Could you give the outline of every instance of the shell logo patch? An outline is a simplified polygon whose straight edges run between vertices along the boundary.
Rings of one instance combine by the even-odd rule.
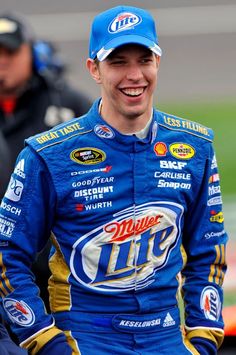
[[[70,154],[70,159],[76,162],[77,163],[84,165],[89,165],[98,164],[106,160],[106,156],[105,152],[99,149],[95,148],[87,147],[83,147],[85,148],[81,148],[73,150]]]
[[[25,302],[9,298],[8,298],[3,301],[3,306],[12,322],[21,325],[19,326],[28,327],[35,323],[35,316],[32,310]]]
[[[175,158],[187,160],[187,159],[191,159],[195,154],[195,150],[191,145],[183,143],[174,143],[170,145],[169,150],[170,152]]]
[[[154,151],[157,156],[166,156],[167,150],[168,152],[166,144],[162,142],[157,142],[154,147]]]
[[[216,321],[219,319],[221,308],[221,304],[219,294],[217,290],[213,287],[209,286],[204,288],[201,294],[200,304],[201,308],[203,311],[206,318],[211,320]]]

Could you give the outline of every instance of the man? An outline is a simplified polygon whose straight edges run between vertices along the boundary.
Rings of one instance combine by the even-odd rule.
[[[29,25],[22,19],[13,14],[2,13],[0,16],[0,130],[2,133],[4,141],[10,152],[10,162],[12,171],[17,156],[23,147],[25,138],[50,128],[54,125],[74,117],[84,114],[91,106],[90,100],[83,93],[75,91],[67,84],[62,75],[63,65],[60,61],[52,45],[44,41],[40,41],[35,38]],[[9,180],[10,174],[6,171],[0,171],[1,181],[6,179]],[[8,184],[4,183],[0,187],[0,198],[2,198]],[[1,155],[0,159],[1,161],[5,158]]]
[[[215,354],[223,339],[222,300],[222,286],[225,270],[225,245],[227,238],[224,228],[217,164],[212,146],[212,131],[198,124],[153,109],[153,94],[156,86],[161,54],[153,18],[146,10],[128,6],[118,6],[98,15],[92,23],[87,69],[101,89],[101,98],[96,101],[87,115],[27,140],[26,147],[18,157],[17,164],[22,169],[15,169],[3,201],[12,208],[1,210],[1,239],[4,244],[1,248],[2,277],[5,287],[1,287],[4,308],[21,343],[32,354],[46,354],[67,353],[92,355],[117,354],[121,355],[148,354]],[[50,300],[52,315],[47,315],[29,272],[29,267],[36,253],[47,241],[50,233],[53,245],[50,260],[52,276],[49,282]],[[180,317],[177,299],[182,273],[182,289],[185,306],[184,336],[180,329]]]

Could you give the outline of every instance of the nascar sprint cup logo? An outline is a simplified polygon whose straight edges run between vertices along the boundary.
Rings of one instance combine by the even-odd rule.
[[[179,238],[180,223],[183,212],[182,206],[173,203],[161,202],[153,202],[138,206],[132,207],[117,213],[112,220],[97,228],[85,235],[80,237],[73,246],[73,251],[71,255],[70,264],[73,275],[78,282],[89,288],[110,292],[126,291],[134,289],[140,289],[146,287],[155,281],[155,273],[165,265]]]
[[[142,20],[141,17],[135,14],[126,12],[118,15],[110,24],[108,28],[108,31],[111,33],[115,33],[131,29],[135,26],[141,23]]]

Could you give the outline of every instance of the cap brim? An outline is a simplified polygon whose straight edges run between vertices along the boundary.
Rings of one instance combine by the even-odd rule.
[[[99,61],[102,61],[106,59],[112,51],[121,46],[128,44],[138,44],[144,46],[152,51],[157,55],[160,56],[162,55],[162,51],[160,47],[154,42],[144,37],[136,35],[127,35],[126,33],[126,35],[118,37],[111,41],[107,43],[104,47],[99,50],[96,56]]]
[[[16,39],[11,36],[1,36],[0,34],[0,46],[1,46],[11,49],[11,50],[15,50],[19,48],[22,43],[18,42],[20,41]]]

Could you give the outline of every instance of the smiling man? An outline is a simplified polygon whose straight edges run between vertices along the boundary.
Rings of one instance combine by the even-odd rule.
[[[73,121],[73,128],[67,123],[28,139],[25,148],[19,156],[1,207],[0,224],[0,260],[2,268],[1,291],[4,309],[13,330],[30,354],[50,355],[59,354],[106,355],[110,354],[123,355],[216,354],[224,338],[222,312],[223,293],[222,286],[226,269],[225,248],[227,237],[224,228],[218,169],[212,142],[213,134],[212,130],[197,123],[158,111],[153,106],[153,95],[157,84],[161,53],[153,18],[146,10],[128,6],[118,6],[96,16],[92,24],[87,69],[101,89],[101,97],[96,100],[87,114]],[[51,314],[46,313],[29,270],[37,252],[45,245],[50,235],[53,245],[49,262],[52,274],[49,284]],[[181,329],[178,297],[180,288],[183,294],[186,321]]]

